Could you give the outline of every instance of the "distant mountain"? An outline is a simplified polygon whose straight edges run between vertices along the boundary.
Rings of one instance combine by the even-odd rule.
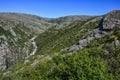
[[[57,18],[45,18],[34,15],[25,14],[21,13],[0,13],[0,72],[1,70],[0,76],[1,80],[29,80],[27,79],[36,80],[72,80],[70,79],[77,80],[87,80],[92,79],[92,80],[96,79],[105,80],[118,80],[120,76],[119,75],[120,71],[119,70],[120,63],[119,65],[120,57],[119,59],[120,51],[120,10],[115,10],[101,16],[68,16]]]
[[[56,28],[59,28],[64,27],[75,21],[79,21],[77,20],[82,21],[83,21],[87,19],[93,17],[91,16],[84,16],[80,15],[80,16],[75,15],[73,16],[66,16],[52,19],[49,19],[48,22],[53,23],[57,24],[56,25]]]

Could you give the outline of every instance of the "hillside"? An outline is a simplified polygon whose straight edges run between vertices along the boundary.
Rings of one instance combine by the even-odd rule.
[[[120,12],[119,10],[115,10],[101,16],[68,16],[52,19],[54,18],[44,18],[33,15],[24,14],[20,13],[0,13],[0,69],[1,73],[0,76],[1,80],[90,80],[88,79],[95,80],[118,80],[120,77],[119,75],[120,71],[119,65],[120,59]]]
[[[0,71],[2,71],[10,66],[15,63],[19,62],[19,60],[22,60],[29,56],[32,52],[33,51],[32,48],[34,48],[34,47],[31,40],[29,39],[31,39],[35,36],[36,36],[41,33],[45,31],[48,28],[52,26],[53,25],[47,22],[42,18],[37,16],[24,14],[16,13],[0,13]],[[49,27],[47,26],[45,25],[49,25]]]
[[[8,68],[14,64],[20,63],[19,62],[19,61],[27,59],[27,58],[36,53],[37,49],[37,46],[35,41],[33,40],[41,33],[42,33],[48,29],[52,27],[59,27],[57,22],[55,23],[51,23],[53,22],[51,21],[55,19],[50,19],[41,17],[35,15],[31,15],[22,13],[0,13],[0,71],[3,71]],[[67,23],[67,25],[69,25],[68,23],[68,19],[63,20],[67,22],[64,23]],[[74,21],[75,21],[74,19],[72,20],[72,17],[70,17],[70,20]],[[58,18],[58,20],[61,20],[61,18]],[[63,24],[61,23],[61,25],[65,25]],[[69,23],[71,23],[70,21]]]

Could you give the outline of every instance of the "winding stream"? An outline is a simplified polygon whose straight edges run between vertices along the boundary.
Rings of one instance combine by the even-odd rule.
[[[30,53],[30,57],[31,56],[35,54],[37,50],[37,46],[35,40],[37,36],[35,36],[29,40],[31,41],[34,48],[34,50]]]

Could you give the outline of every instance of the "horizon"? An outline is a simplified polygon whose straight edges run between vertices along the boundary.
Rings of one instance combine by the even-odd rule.
[[[22,1],[18,0],[1,0],[0,11],[0,13],[23,13],[27,14],[36,15],[41,17],[50,18],[55,18],[67,16],[72,16],[77,15],[77,16],[81,15],[96,16],[103,15],[113,10],[120,10],[120,6],[119,5],[120,1],[118,0],[114,1],[112,0],[100,1],[84,0],[85,1],[79,0],[81,1],[75,0],[56,0],[58,1],[54,0],[33,0],[35,1],[29,0],[25,0],[27,1],[21,0]]]
[[[78,14],[78,15],[75,15],[73,14],[73,15],[64,15],[64,16],[58,16],[58,17],[44,17],[44,16],[36,15],[36,14],[32,14],[32,13],[23,13],[23,12],[0,12],[0,14],[3,13],[7,14],[8,13],[8,14],[10,13],[10,14],[26,14],[26,15],[33,15],[34,16],[42,17],[42,18],[61,18],[61,17],[67,17],[67,16],[101,16],[101,15],[104,15],[108,13],[111,12],[110,10],[109,12],[100,15],[80,15]],[[113,10],[112,10],[113,11]]]

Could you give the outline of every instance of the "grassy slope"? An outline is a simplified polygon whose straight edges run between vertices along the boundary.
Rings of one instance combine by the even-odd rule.
[[[47,31],[43,33],[39,36],[38,37],[36,40],[38,47],[37,55],[38,54],[50,54],[54,55],[52,54],[60,51],[60,50],[70,46],[79,41],[79,39],[84,38],[88,35],[90,30],[96,28],[99,24],[100,19],[99,21],[92,22],[88,24],[84,24],[86,23],[92,19],[94,18],[92,18],[85,21],[80,22],[82,21],[75,22],[77,23],[73,22],[73,23],[66,27],[65,28],[57,29],[52,28]],[[72,24],[75,24],[74,27]]]

